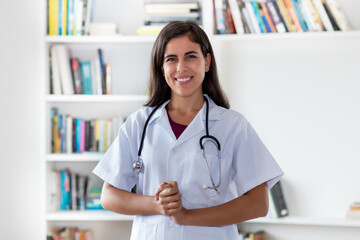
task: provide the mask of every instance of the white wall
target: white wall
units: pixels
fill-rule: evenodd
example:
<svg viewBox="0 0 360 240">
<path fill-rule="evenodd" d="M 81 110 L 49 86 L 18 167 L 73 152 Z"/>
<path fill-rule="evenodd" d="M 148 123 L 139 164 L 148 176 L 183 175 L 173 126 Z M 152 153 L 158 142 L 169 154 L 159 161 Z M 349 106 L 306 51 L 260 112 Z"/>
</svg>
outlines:
<svg viewBox="0 0 360 240">
<path fill-rule="evenodd" d="M 0 125 L 0 239 L 40 239 L 40 204 L 41 200 L 40 183 L 40 130 L 41 92 L 40 85 L 42 76 L 41 63 L 43 27 L 43 20 L 44 16 L 42 0 L 29 1 L 23 0 L 12 1 L 6 0 L 0 0 L 0 7 Z"/>
</svg>

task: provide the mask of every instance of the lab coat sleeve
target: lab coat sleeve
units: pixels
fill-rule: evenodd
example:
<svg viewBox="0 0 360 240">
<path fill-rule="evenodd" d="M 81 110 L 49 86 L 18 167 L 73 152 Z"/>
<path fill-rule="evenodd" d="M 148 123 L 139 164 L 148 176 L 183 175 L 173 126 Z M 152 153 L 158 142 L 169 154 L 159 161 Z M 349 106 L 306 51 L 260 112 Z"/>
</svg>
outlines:
<svg viewBox="0 0 360 240">
<path fill-rule="evenodd" d="M 124 190 L 129 191 L 133 188 L 136 183 L 136 180 L 132 165 L 133 165 L 133 161 L 132 157 L 130 140 L 126 133 L 125 127 L 124 125 L 120 128 L 118 136 L 111 145 L 101 160 L 97 165 L 93 171 L 94 175 L 95 174 L 105 181 L 118 188 Z"/>
<path fill-rule="evenodd" d="M 235 141 L 236 141 L 233 162 L 233 173 L 232 175 L 237 187 L 238 194 L 240 196 L 257 186 L 265 182 L 267 183 L 269 189 L 279 180 L 283 174 L 283 172 L 273 157 L 250 124 L 244 119 L 237 133 Z"/>
</svg>

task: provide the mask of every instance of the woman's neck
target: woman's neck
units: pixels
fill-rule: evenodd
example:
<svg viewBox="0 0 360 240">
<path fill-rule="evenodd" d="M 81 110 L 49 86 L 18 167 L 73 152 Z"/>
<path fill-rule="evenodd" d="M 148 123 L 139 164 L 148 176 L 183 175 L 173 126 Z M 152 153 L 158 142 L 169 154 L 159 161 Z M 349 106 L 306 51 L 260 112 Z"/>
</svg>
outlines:
<svg viewBox="0 0 360 240">
<path fill-rule="evenodd" d="M 205 102 L 203 94 L 189 97 L 184 97 L 172 96 L 168 105 L 168 113 L 169 113 L 172 120 L 177 123 L 185 125 L 189 125 L 203 106 L 204 102 Z"/>
</svg>

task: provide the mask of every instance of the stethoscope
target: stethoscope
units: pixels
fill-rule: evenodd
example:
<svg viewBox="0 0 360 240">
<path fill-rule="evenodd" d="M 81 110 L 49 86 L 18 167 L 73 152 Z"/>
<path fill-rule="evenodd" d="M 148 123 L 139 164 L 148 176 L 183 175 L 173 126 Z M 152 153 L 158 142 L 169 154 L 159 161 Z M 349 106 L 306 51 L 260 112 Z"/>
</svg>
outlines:
<svg viewBox="0 0 360 240">
<path fill-rule="evenodd" d="M 221 182 L 221 156 L 220 152 L 221 150 L 219 141 L 213 136 L 209 134 L 208 121 L 209 109 L 209 105 L 208 98 L 204 97 L 206 105 L 206 123 L 205 121 L 206 129 L 206 135 L 202 136 L 199 141 L 202 154 L 210 179 L 212 186 L 204 185 L 203 186 L 204 189 L 213 189 L 218 193 L 219 193 L 219 189 Z M 215 184 L 212 174 L 210 170 L 206 155 L 204 148 L 204 143 L 208 142 L 206 141 L 209 141 L 214 144 L 217 148 L 218 152 L 219 172 L 219 179 L 217 184 Z M 152 111 L 146 121 L 143 130 L 139 149 L 138 150 L 138 155 L 136 160 L 133 164 L 134 171 L 135 169 L 138 174 L 139 174 L 142 168 L 142 166 L 143 162 L 141 158 L 141 154 L 143 146 L 147 126 L 151 118 L 156 111 L 161 105 L 157 105 Z"/>
</svg>

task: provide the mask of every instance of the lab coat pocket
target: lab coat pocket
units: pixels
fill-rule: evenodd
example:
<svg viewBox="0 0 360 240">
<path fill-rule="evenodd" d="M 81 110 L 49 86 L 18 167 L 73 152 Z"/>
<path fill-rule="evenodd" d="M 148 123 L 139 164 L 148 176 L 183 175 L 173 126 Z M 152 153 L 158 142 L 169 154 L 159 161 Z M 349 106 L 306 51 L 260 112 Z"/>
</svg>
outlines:
<svg viewBox="0 0 360 240">
<path fill-rule="evenodd" d="M 184 201 L 184 205 L 189 205 L 187 207 L 191 209 L 196 208 L 200 208 L 218 205 L 223 203 L 223 195 L 221 192 L 223 182 L 219 177 L 223 178 L 222 173 L 220 175 L 219 162 L 218 156 L 213 154 L 209 152 L 206 155 L 207 165 L 200 150 L 199 151 L 189 152 L 185 164 L 182 168 L 187 170 L 183 173 L 182 186 L 182 196 Z M 220 194 L 213 189 L 205 187 L 213 187 L 210 177 L 211 176 L 213 180 L 215 185 L 221 183 L 219 187 Z"/>
<path fill-rule="evenodd" d="M 131 240 L 155 240 L 156 238 L 157 228 L 157 224 L 152 223 L 142 222 L 141 223 L 140 221 L 135 224 L 134 224 L 131 237 Z"/>
</svg>

